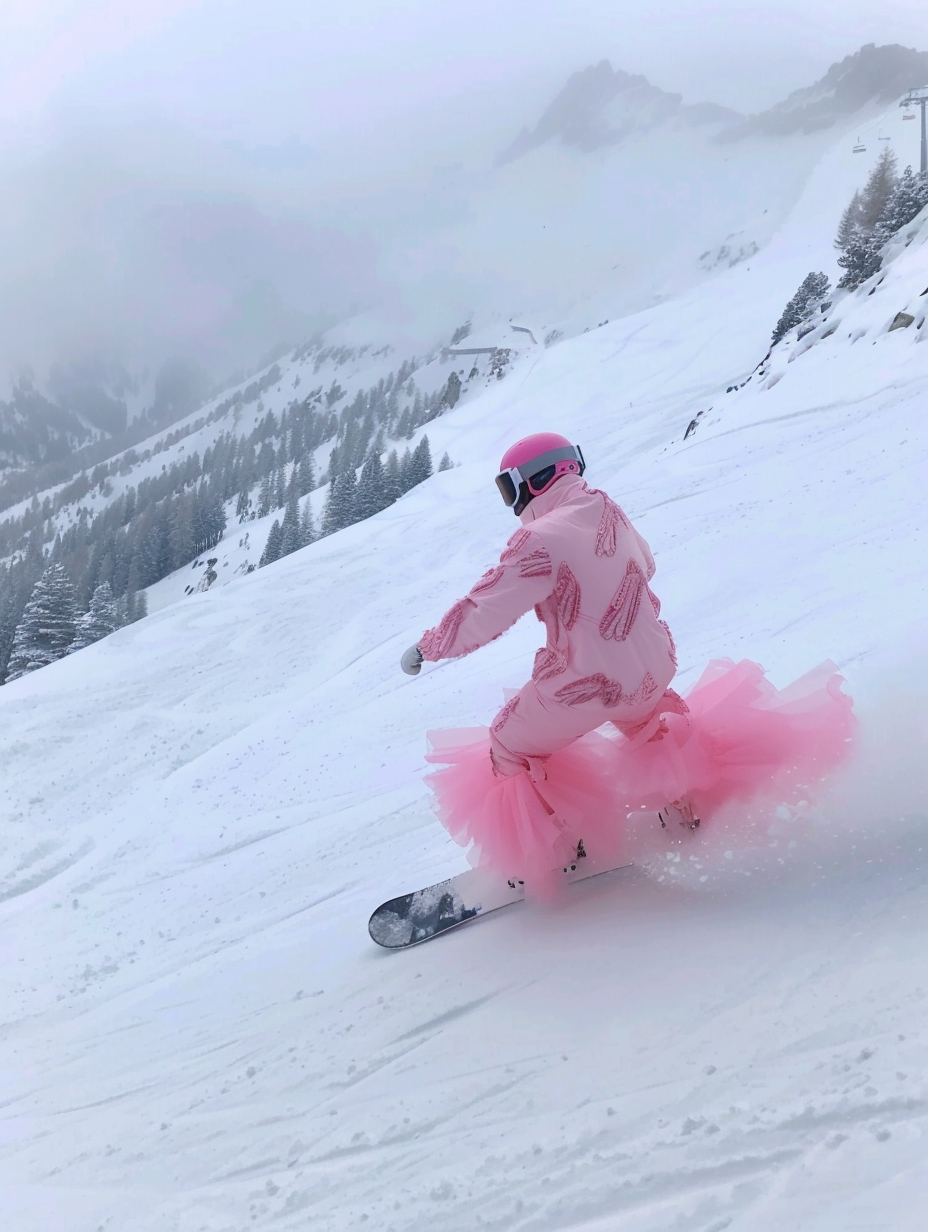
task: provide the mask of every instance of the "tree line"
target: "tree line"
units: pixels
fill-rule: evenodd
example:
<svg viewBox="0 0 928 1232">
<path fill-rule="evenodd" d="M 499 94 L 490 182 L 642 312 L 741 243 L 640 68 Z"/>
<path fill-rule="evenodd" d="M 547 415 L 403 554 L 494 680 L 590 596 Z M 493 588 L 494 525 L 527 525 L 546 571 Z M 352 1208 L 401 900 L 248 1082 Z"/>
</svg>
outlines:
<svg viewBox="0 0 928 1232">
<path fill-rule="evenodd" d="M 836 263 L 845 271 L 837 283 L 837 289 L 855 290 L 881 269 L 885 244 L 917 216 L 928 203 L 928 176 L 916 174 L 909 165 L 900 177 L 897 173 L 897 161 L 891 150 L 887 147 L 882 152 L 863 189 L 857 191 L 843 213 L 838 228 L 835 244 L 840 253 Z M 816 316 L 828 308 L 831 289 L 829 278 L 822 272 L 809 272 L 787 304 L 773 331 L 770 345 L 775 345 L 794 330 L 801 336 Z"/>
<path fill-rule="evenodd" d="M 897 173 L 897 159 L 888 146 L 882 152 L 863 189 L 856 192 L 842 215 L 834 244 L 840 253 L 837 264 L 845 271 L 838 283 L 838 288 L 855 289 L 881 269 L 883 247 L 898 231 L 912 221 L 928 203 L 928 177 L 913 172 L 909 165 L 900 177 Z"/>
<path fill-rule="evenodd" d="M 371 453 L 358 473 L 351 469 L 331 478 L 318 537 L 323 537 L 379 513 L 412 488 L 430 477 L 433 471 L 429 439 L 425 434 L 414 450 L 406 449 L 401 458 L 395 448 L 390 452 L 385 466 L 379 453 Z M 292 479 L 288 489 L 283 520 L 274 519 L 259 567 L 269 564 L 312 542 L 317 537 L 308 500 L 300 512 L 298 486 Z M 439 465 L 439 471 L 450 469 L 452 465 L 449 455 L 445 452 Z"/>
<path fill-rule="evenodd" d="M 113 497 L 113 482 L 155 455 L 122 456 L 78 476 L 62 490 L 40 502 L 36 496 L 24 514 L 0 524 L 0 556 L 9 558 L 0 568 L 0 683 L 11 678 L 14 644 L 28 607 L 48 566 L 60 565 L 72 585 L 75 620 L 96 631 L 106 627 L 105 620 L 89 621 L 96 592 L 106 585 L 121 624 L 139 617 L 143 590 L 220 542 L 226 526 L 226 506 L 233 501 L 240 524 L 283 508 L 283 521 L 276 520 L 261 564 L 310 543 L 316 534 L 308 501 L 301 515 L 298 502 L 317 486 L 312 454 L 328 440 L 332 440 L 328 467 L 320 482 L 331 482 L 319 533 L 327 534 L 377 511 L 432 473 L 427 437 L 400 458 L 394 448 L 382 464 L 388 438 L 412 434 L 446 406 L 439 393 L 424 397 L 412 384 L 410 362 L 368 390 L 359 390 L 350 404 L 340 387 L 314 390 L 279 415 L 266 411 L 248 435 L 222 432 L 201 457 L 196 451 L 132 485 L 95 513 L 88 502 L 72 507 L 91 493 L 102 498 Z M 61 529 L 63 510 L 69 524 Z"/>
<path fill-rule="evenodd" d="M 64 567 L 58 562 L 47 565 L 36 583 L 14 632 L 6 672 L 6 681 L 12 681 L 107 636 L 118 628 L 143 617 L 147 612 L 144 592 L 137 595 L 128 594 L 120 601 L 115 599 L 108 581 L 95 588 L 86 612 L 79 612 L 74 586 Z"/>
</svg>

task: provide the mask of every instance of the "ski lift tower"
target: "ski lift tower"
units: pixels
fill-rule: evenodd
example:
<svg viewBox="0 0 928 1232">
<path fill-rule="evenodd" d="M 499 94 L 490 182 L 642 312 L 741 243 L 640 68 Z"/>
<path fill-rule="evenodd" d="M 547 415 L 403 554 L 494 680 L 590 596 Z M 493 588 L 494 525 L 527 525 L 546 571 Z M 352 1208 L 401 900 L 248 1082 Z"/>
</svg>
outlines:
<svg viewBox="0 0 928 1232">
<path fill-rule="evenodd" d="M 900 107 L 920 107 L 921 115 L 921 137 L 920 170 L 922 176 L 928 175 L 928 130 L 926 130 L 926 106 L 928 106 L 928 86 L 910 89 L 907 95 L 900 103 Z"/>
</svg>

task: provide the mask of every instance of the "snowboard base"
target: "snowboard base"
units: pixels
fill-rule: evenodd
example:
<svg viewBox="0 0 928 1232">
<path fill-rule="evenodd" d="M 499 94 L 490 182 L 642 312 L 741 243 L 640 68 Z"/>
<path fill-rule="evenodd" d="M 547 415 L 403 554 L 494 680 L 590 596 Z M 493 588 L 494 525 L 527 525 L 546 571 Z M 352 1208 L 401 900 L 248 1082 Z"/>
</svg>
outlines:
<svg viewBox="0 0 928 1232">
<path fill-rule="evenodd" d="M 477 868 L 411 893 L 400 895 L 380 905 L 369 918 L 369 934 L 379 946 L 391 949 L 409 948 L 478 917 L 521 902 L 524 898 L 524 882 L 507 879 L 492 870 Z M 570 884 L 631 866 L 627 863 L 598 865 L 588 857 L 578 855 L 577 860 L 563 870 L 565 883 Z"/>
</svg>

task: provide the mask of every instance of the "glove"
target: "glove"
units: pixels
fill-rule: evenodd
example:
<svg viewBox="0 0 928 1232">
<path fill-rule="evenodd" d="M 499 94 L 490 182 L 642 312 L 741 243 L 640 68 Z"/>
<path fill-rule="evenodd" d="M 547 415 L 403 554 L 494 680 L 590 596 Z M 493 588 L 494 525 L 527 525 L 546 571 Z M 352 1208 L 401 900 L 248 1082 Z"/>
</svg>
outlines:
<svg viewBox="0 0 928 1232">
<path fill-rule="evenodd" d="M 418 646 L 413 646 L 404 653 L 400 661 L 402 669 L 407 675 L 417 675 L 420 671 L 423 658 Z"/>
</svg>

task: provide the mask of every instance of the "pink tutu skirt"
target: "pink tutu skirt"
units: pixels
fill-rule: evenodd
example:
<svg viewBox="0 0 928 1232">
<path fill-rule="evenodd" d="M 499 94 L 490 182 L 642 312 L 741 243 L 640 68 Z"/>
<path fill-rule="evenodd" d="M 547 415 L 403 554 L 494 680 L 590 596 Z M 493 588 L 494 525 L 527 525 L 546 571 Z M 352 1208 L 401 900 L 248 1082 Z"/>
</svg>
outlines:
<svg viewBox="0 0 928 1232">
<path fill-rule="evenodd" d="M 855 727 L 851 699 L 841 692 L 842 678 L 833 664 L 827 661 L 780 692 L 767 680 L 761 667 L 750 661 L 713 660 L 686 697 L 686 714 L 658 712 L 637 736 L 628 740 L 608 725 L 547 756 L 530 759 L 528 772 L 498 778 L 490 762 L 488 730 L 480 728 L 430 732 L 428 761 L 446 767 L 428 776 L 439 818 L 456 842 L 468 848 L 471 863 L 524 879 L 531 893 L 549 897 L 559 883 L 559 869 L 573 857 L 579 839 L 596 861 L 621 861 L 628 814 L 686 798 L 707 827 L 714 813 L 728 804 L 760 800 L 778 805 L 813 800 L 820 782 L 848 757 Z"/>
</svg>

